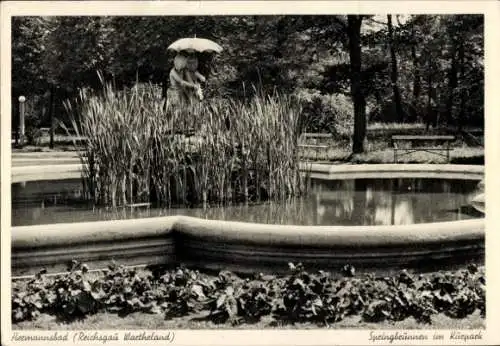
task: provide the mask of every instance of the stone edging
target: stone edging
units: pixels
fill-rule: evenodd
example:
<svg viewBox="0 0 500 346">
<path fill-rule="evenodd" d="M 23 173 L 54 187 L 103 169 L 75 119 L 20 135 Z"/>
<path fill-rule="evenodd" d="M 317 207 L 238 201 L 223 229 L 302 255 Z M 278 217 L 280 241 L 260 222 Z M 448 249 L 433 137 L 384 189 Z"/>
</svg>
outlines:
<svg viewBox="0 0 500 346">
<path fill-rule="evenodd" d="M 455 179 L 475 179 L 480 180 L 484 178 L 484 166 L 478 165 L 435 164 L 341 164 L 337 165 L 301 163 L 301 169 L 305 170 L 310 170 L 313 176 L 335 179 L 377 178 L 403 178 L 407 177 L 416 178 L 432 178 Z"/>
<path fill-rule="evenodd" d="M 301 169 L 304 171 L 310 171 L 313 176 L 320 177 L 328 177 L 332 179 L 378 178 L 428 177 L 456 179 L 482 179 L 484 175 L 484 166 L 478 165 L 429 164 L 335 164 L 301 163 Z M 81 177 L 82 163 L 76 163 L 74 164 L 36 165 L 32 166 L 15 166 L 11 168 L 12 182 L 14 183 L 23 181 L 46 180 L 68 179 Z"/>
<path fill-rule="evenodd" d="M 324 267 L 337 267 L 347 263 L 359 266 L 398 265 L 409 265 L 456 257 L 475 257 L 484 255 L 484 219 L 396 226 L 292 226 L 209 220 L 183 216 L 140 219 L 12 227 L 12 275 L 30 275 L 45 266 L 50 272 L 62 271 L 73 258 L 88 263 L 93 268 L 100 268 L 113 259 L 127 265 L 152 264 L 174 264 L 181 262 L 212 269 L 231 269 L 237 271 L 253 271 L 259 269 L 285 268 L 289 261 Z"/>
</svg>

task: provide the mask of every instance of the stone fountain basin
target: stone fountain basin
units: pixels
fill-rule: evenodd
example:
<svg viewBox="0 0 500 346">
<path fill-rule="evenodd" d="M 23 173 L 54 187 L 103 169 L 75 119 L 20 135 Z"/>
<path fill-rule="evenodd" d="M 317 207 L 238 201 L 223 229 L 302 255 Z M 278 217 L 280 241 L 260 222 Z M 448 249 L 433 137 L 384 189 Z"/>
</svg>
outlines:
<svg viewBox="0 0 500 346">
<path fill-rule="evenodd" d="M 112 260 L 127 265 L 167 264 L 172 266 L 180 263 L 201 268 L 217 270 L 231 270 L 239 272 L 275 272 L 286 271 L 288 262 L 301 262 L 309 268 L 337 269 L 348 263 L 358 268 L 383 268 L 422 267 L 428 264 L 484 259 L 485 237 L 485 219 L 392 226 L 296 226 L 265 224 L 200 219 L 186 216 L 155 217 L 154 218 L 12 227 L 11 263 L 12 275 L 17 276 L 32 274 L 45 267 L 51 273 L 65 271 L 68 263 L 73 259 L 87 263 L 91 269 L 104 268 Z M 484 166 L 448 165 L 336 165 L 304 164 L 302 168 L 310 170 L 312 176 L 329 177 L 333 179 L 371 177 L 437 177 L 459 179 L 482 179 L 484 175 Z M 60 174 L 73 174 L 74 170 L 67 172 L 60 166 Z M 32 169 L 29 174 L 36 175 L 36 170 Z M 57 175 L 52 167 L 52 176 Z"/>
</svg>

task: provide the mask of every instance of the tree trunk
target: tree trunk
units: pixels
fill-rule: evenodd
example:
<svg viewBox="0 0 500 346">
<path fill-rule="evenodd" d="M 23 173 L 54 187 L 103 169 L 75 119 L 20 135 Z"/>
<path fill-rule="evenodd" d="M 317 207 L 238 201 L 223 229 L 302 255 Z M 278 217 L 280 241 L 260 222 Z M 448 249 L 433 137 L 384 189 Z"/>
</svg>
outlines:
<svg viewBox="0 0 500 346">
<path fill-rule="evenodd" d="M 404 122 L 404 116 L 401 103 L 401 98 L 399 89 L 398 84 L 398 72 L 397 61 L 394 44 L 393 36 L 392 15 L 387 15 L 388 35 L 390 52 L 391 62 L 391 83 L 393 91 L 393 104 L 395 108 L 396 117 L 396 121 L 400 122 Z"/>
<path fill-rule="evenodd" d="M 283 56 L 283 50 L 284 42 L 285 44 L 287 38 L 287 34 L 285 31 L 286 27 L 286 23 L 287 17 L 285 16 L 278 20 L 276 28 L 277 37 L 276 46 L 275 45 L 273 54 L 276 59 L 281 59 Z"/>
<path fill-rule="evenodd" d="M 445 114 L 443 114 L 443 118 L 446 120 L 449 125 L 452 121 L 453 117 L 454 91 L 457 86 L 457 65 L 456 50 L 457 52 L 456 42 L 452 42 L 452 47 L 451 66 L 448 75 L 448 88 L 446 106 L 444 110 Z"/>
<path fill-rule="evenodd" d="M 50 91 L 49 111 L 50 131 L 50 140 L 49 147 L 52 149 L 54 146 L 54 123 L 55 103 L 55 97 L 56 99 L 55 92 L 56 88 L 52 85 Z"/>
<path fill-rule="evenodd" d="M 18 94 L 13 92 L 13 95 L 17 95 L 11 97 L 12 111 L 11 119 L 12 123 L 12 129 L 14 129 L 15 143 L 16 147 L 19 143 L 20 132 L 19 125 L 20 125 L 19 120 L 19 109 Z"/>
<path fill-rule="evenodd" d="M 354 120 L 353 145 L 352 150 L 353 154 L 362 153 L 364 152 L 364 141 L 366 133 L 366 103 L 362 88 L 361 73 L 361 30 L 362 16 L 356 15 L 348 15 L 348 24 L 347 28 L 349 40 L 349 49 L 351 77 L 351 95 L 354 106 Z"/>
<path fill-rule="evenodd" d="M 427 101 L 426 124 L 426 130 L 429 130 L 430 125 L 435 122 L 434 112 L 432 102 L 432 72 L 433 74 L 432 67 L 432 58 L 431 54 L 428 54 L 427 63 Z"/>
<path fill-rule="evenodd" d="M 270 75 L 276 85 L 280 85 L 284 88 L 287 88 L 283 79 L 283 67 L 280 60 L 284 57 L 283 53 L 284 45 L 286 41 L 287 37 L 286 28 L 286 23 L 287 17 L 283 16 L 278 20 L 276 28 L 277 39 L 273 51 L 273 56 L 275 60 L 273 67 L 270 72 Z"/>
<path fill-rule="evenodd" d="M 463 85 L 466 83 L 465 78 L 465 51 L 463 41 L 460 45 L 459 50 L 460 73 L 460 77 L 462 85 L 461 84 L 460 103 L 460 109 L 458 119 L 458 131 L 462 131 L 465 119 L 465 113 L 466 97 L 467 97 L 466 93 L 466 89 Z"/>
<path fill-rule="evenodd" d="M 414 122 L 417 121 L 418 115 L 418 111 L 417 111 L 420 95 L 421 90 L 420 77 L 420 68 L 418 59 L 416 51 L 416 46 L 415 39 L 413 31 L 412 33 L 414 42 L 411 47 L 411 52 L 412 60 L 414 71 L 413 85 L 412 106 L 410 112 L 411 118 L 410 120 Z"/>
</svg>

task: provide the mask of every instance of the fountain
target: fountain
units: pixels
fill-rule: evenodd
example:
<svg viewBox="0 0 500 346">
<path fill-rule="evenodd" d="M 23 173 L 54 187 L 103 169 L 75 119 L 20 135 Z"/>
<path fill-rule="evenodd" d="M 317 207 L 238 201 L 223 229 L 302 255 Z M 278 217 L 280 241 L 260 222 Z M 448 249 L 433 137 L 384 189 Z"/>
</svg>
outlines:
<svg viewBox="0 0 500 346">
<path fill-rule="evenodd" d="M 101 268 L 112 259 L 127 265 L 183 263 L 195 267 L 233 270 L 238 272 L 273 271 L 286 270 L 286 262 L 301 262 L 311 268 L 338 268 L 348 263 L 360 269 L 413 267 L 420 268 L 430 264 L 440 266 L 444 263 L 484 259 L 484 218 L 466 217 L 457 211 L 453 219 L 440 219 L 438 210 L 428 210 L 435 217 L 421 223 L 407 223 L 397 215 L 403 211 L 392 206 L 407 205 L 402 196 L 396 197 L 404 191 L 413 191 L 404 188 L 404 184 L 399 186 L 393 198 L 398 198 L 387 205 L 388 211 L 396 210 L 395 222 L 380 223 L 346 222 L 325 222 L 325 215 L 332 212 L 330 200 L 340 201 L 348 195 L 323 188 L 318 192 L 320 200 L 311 195 L 311 210 L 306 206 L 305 215 L 311 216 L 301 224 L 290 216 L 285 216 L 282 223 L 274 210 L 275 219 L 246 219 L 242 217 L 227 217 L 231 212 L 231 207 L 222 207 L 207 214 L 198 209 L 174 209 L 156 214 L 144 211 L 143 218 L 89 222 L 88 214 L 79 222 L 17 226 L 12 228 L 12 275 L 32 274 L 44 266 L 51 272 L 64 271 L 66 264 L 74 258 L 87 263 L 94 268 Z M 314 179 L 342 181 L 346 179 L 394 179 L 419 178 L 454 179 L 454 186 L 474 186 L 473 182 L 483 179 L 483 167 L 458 165 L 332 165 L 314 164 L 302 166 Z M 369 200 L 386 200 L 382 193 L 372 189 L 363 196 L 365 208 L 371 209 Z M 259 207 L 248 206 L 249 214 L 254 217 Z M 442 201 L 449 201 L 450 191 L 444 189 Z M 457 205 L 467 204 L 466 193 Z M 421 206 L 436 204 L 428 201 L 416 203 Z M 300 210 L 292 209 L 288 215 L 300 214 Z M 450 208 L 445 202 L 442 207 L 443 212 Z M 355 206 L 360 200 L 353 195 Z M 376 210 L 383 211 L 385 207 L 381 205 Z M 376 211 L 375 220 L 381 216 Z"/>
<path fill-rule="evenodd" d="M 477 191 L 474 197 L 472 198 L 470 202 L 471 206 L 477 210 L 478 211 L 484 214 L 485 212 L 485 183 L 484 178 L 477 186 Z"/>
<path fill-rule="evenodd" d="M 141 105 L 142 114 L 154 114 L 154 118 L 145 118 L 133 135 L 121 135 L 112 143 L 125 141 L 118 149 L 134 147 L 138 149 L 122 156 L 130 162 L 114 164 L 117 155 L 113 154 L 105 159 L 87 156 L 82 164 L 55 166 L 38 166 L 25 170 L 13 169 L 13 182 L 67 178 L 81 178 L 83 172 L 89 172 L 88 162 L 107 162 L 114 171 L 123 169 L 117 176 L 99 183 L 102 190 L 116 184 L 104 197 L 113 196 L 113 205 L 122 198 L 123 205 L 133 205 L 134 191 L 147 191 L 151 180 L 170 204 L 172 178 L 175 188 L 191 183 L 197 190 L 180 196 L 203 196 L 203 202 L 212 199 L 225 203 L 211 209 L 159 209 L 157 213 L 144 212 L 144 218 L 137 217 L 139 213 L 122 211 L 127 219 L 117 220 L 120 216 L 90 221 L 88 209 L 81 222 L 31 224 L 12 227 L 12 275 L 32 274 L 45 267 L 49 272 L 63 271 L 72 259 L 88 263 L 91 268 L 103 268 L 112 260 L 126 265 L 183 264 L 201 268 L 232 270 L 236 272 L 276 272 L 287 270 L 287 262 L 301 262 L 309 268 L 340 268 L 348 263 L 362 269 L 414 267 L 419 268 L 451 262 L 484 259 L 484 218 L 468 218 L 454 205 L 445 204 L 442 213 L 458 212 L 458 216 L 440 218 L 431 207 L 424 212 L 435 216 L 418 223 L 411 218 L 396 217 L 403 210 L 408 210 L 409 200 L 402 204 L 397 202 L 398 194 L 415 189 L 411 184 L 406 190 L 396 184 L 396 193 L 385 195 L 368 186 L 363 179 L 430 179 L 458 179 L 464 181 L 475 181 L 483 179 L 485 167 L 460 165 L 332 165 L 299 163 L 294 149 L 296 133 L 294 113 L 289 104 L 269 100 L 269 104 L 241 105 L 238 115 L 220 105 L 210 105 L 206 114 L 197 121 L 208 123 L 202 132 L 205 137 L 197 151 L 203 153 L 200 166 L 192 159 L 190 143 L 177 141 L 170 131 L 178 124 L 169 117 L 177 114 L 168 107 L 182 108 L 202 104 L 203 94 L 199 83 L 206 79 L 197 70 L 197 63 L 193 55 L 184 55 L 181 51 L 198 51 L 209 47 L 216 52 L 222 49 L 201 39 L 182 39 L 168 47 L 178 52 L 170 74 L 172 86 L 169 92 L 169 106 L 157 102 L 155 97 Z M 234 199 L 233 178 L 235 153 L 231 144 L 240 143 L 241 147 L 236 156 L 242 189 L 235 192 L 248 204 L 253 193 L 259 202 L 268 199 L 279 205 L 285 197 L 296 196 L 300 188 L 296 183 L 306 176 L 324 181 L 354 179 L 354 197 L 346 203 L 346 214 L 354 215 L 346 225 L 341 218 L 324 222 L 332 205 L 324 205 L 329 197 L 339 204 L 344 197 L 333 191 L 324 191 L 307 206 L 315 215 L 303 223 L 293 217 L 300 213 L 295 211 L 280 216 L 267 209 L 267 222 L 260 219 L 225 218 L 238 199 Z M 385 204 L 366 217 L 364 213 L 372 203 Z M 225 126 L 221 114 L 233 117 L 230 132 Z M 152 151 L 151 143 L 161 146 L 153 159 L 147 156 Z M 127 125 L 137 120 L 137 113 L 132 114 L 122 122 Z M 389 222 L 378 222 L 382 214 L 390 214 Z M 452 192 L 449 187 L 442 191 L 446 201 Z M 143 178 L 136 167 L 148 167 Z M 184 155 L 177 165 L 165 166 L 174 162 L 180 154 Z M 157 169 L 155 180 L 150 178 L 149 171 Z M 186 179 L 187 166 L 193 173 L 190 180 Z M 257 215 L 255 207 L 249 205 L 250 215 Z M 36 215 L 41 215 L 46 205 L 45 200 Z M 426 201 L 419 205 L 432 207 L 433 203 Z M 96 214 L 107 216 L 106 212 L 99 208 Z M 266 190 L 266 198 L 261 198 L 261 189 Z M 74 222 L 78 214 L 68 213 Z M 140 131 L 144 123 L 148 131 Z M 105 171 L 96 175 L 101 179 Z M 362 195 L 356 193 L 363 186 Z M 149 103 L 155 103 L 149 111 Z M 209 214 L 215 209 L 221 212 Z M 304 196 L 298 203 L 306 201 Z"/>
</svg>

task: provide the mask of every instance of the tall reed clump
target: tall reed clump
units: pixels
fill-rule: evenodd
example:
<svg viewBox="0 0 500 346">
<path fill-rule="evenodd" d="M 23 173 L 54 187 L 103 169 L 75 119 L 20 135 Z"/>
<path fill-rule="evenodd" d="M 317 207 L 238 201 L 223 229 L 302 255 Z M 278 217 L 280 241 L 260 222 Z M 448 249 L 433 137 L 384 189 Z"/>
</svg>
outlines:
<svg viewBox="0 0 500 346">
<path fill-rule="evenodd" d="M 167 206 L 174 205 L 220 204 L 281 199 L 302 194 L 306 186 L 299 170 L 298 152 L 297 145 L 301 129 L 300 108 L 294 99 L 284 95 L 255 96 L 246 102 L 221 99 L 214 99 L 182 109 L 161 98 L 161 91 L 153 85 L 143 85 L 118 91 L 108 84 L 98 93 L 81 92 L 78 102 L 66 106 L 74 115 L 73 126 L 78 134 L 88 138 L 79 154 L 85 167 L 83 175 L 85 191 L 96 204 L 115 206 L 141 202 L 155 202 Z M 195 136 L 184 136 L 186 128 L 195 129 Z"/>
</svg>

